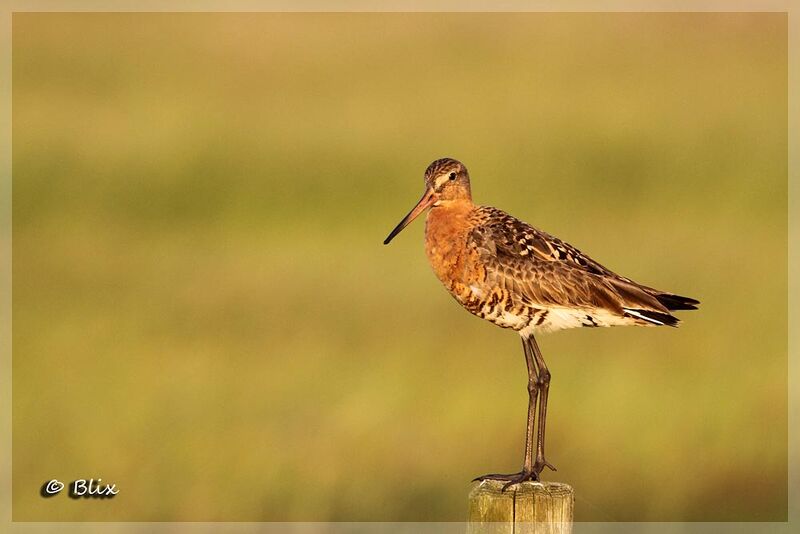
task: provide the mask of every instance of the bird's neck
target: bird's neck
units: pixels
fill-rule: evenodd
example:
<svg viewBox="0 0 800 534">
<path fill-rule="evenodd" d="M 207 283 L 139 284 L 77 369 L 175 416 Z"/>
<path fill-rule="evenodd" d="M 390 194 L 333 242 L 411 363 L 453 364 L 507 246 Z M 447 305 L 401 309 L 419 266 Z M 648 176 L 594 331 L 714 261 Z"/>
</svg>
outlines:
<svg viewBox="0 0 800 534">
<path fill-rule="evenodd" d="M 433 207 L 429 210 L 426 220 L 426 233 L 433 231 L 438 233 L 443 232 L 452 232 L 465 225 L 467 217 L 475 207 L 471 200 L 467 199 L 459 199 L 455 200 L 441 200 L 435 203 Z"/>
<path fill-rule="evenodd" d="M 444 215 L 451 214 L 456 214 L 464 212 L 468 212 L 475 207 L 471 199 L 469 198 L 459 198 L 455 199 L 440 200 L 436 202 L 431 210 L 429 215 L 436 211 Z"/>
</svg>

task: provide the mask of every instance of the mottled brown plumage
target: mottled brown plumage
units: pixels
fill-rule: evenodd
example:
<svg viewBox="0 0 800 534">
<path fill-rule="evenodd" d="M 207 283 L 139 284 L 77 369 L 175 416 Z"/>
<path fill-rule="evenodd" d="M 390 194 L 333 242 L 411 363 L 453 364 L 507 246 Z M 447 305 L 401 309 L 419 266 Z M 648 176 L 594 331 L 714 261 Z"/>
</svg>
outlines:
<svg viewBox="0 0 800 534">
<path fill-rule="evenodd" d="M 386 244 L 424 210 L 430 209 L 426 221 L 425 242 L 426 254 L 436 275 L 456 300 L 470 312 L 495 324 L 518 331 L 522 337 L 529 373 L 530 404 L 525 459 L 522 472 L 511 475 L 489 475 L 485 478 L 508 480 L 510 484 L 529 479 L 537 480 L 542 468 L 549 465 L 544 458 L 544 424 L 550 376 L 533 337 L 534 333 L 570 328 L 624 325 L 677 326 L 678 320 L 670 311 L 696 309 L 699 302 L 693 299 L 657 290 L 616 274 L 570 245 L 495 208 L 473 204 L 468 171 L 464 165 L 450 157 L 433 161 L 425 173 L 426 192 L 416 206 L 387 237 Z M 536 461 L 532 460 L 534 412 L 537 397 L 539 401 L 539 420 Z"/>
</svg>

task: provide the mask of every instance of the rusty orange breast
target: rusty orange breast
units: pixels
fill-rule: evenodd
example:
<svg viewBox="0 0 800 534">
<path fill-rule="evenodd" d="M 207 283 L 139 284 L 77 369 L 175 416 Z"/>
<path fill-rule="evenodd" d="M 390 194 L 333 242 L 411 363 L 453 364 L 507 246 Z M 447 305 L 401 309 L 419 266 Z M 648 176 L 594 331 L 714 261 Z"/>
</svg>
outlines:
<svg viewBox="0 0 800 534">
<path fill-rule="evenodd" d="M 435 273 L 442 283 L 452 292 L 469 283 L 469 279 L 473 273 L 474 261 L 473 255 L 467 246 L 467 236 L 472 229 L 469 216 L 473 206 L 471 202 L 465 201 L 454 201 L 444 203 L 431 209 L 426 220 L 425 240 L 427 257 Z"/>
</svg>

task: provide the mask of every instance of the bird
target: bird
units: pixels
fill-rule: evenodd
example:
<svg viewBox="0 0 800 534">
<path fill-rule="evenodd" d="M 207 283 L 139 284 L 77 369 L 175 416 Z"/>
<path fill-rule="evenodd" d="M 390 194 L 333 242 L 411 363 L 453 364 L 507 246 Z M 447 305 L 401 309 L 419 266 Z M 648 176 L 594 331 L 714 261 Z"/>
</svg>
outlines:
<svg viewBox="0 0 800 534">
<path fill-rule="evenodd" d="M 474 481 L 493 480 L 505 482 L 501 490 L 526 481 L 540 482 L 543 468 L 556 469 L 545 457 L 545 434 L 548 398 L 551 376 L 535 337 L 543 333 L 582 327 L 639 326 L 678 326 L 679 322 L 673 311 L 698 309 L 698 300 L 649 287 L 617 274 L 566 242 L 520 220 L 497 208 L 473 204 L 469 172 L 465 165 L 451 157 L 432 161 L 424 173 L 425 193 L 383 242 L 388 245 L 401 231 L 426 210 L 425 237 L 426 256 L 436 276 L 459 304 L 472 314 L 504 328 L 516 331 L 521 337 L 528 375 L 528 406 L 523 464 L 520 472 L 508 474 L 495 473 L 476 477 Z"/>
</svg>

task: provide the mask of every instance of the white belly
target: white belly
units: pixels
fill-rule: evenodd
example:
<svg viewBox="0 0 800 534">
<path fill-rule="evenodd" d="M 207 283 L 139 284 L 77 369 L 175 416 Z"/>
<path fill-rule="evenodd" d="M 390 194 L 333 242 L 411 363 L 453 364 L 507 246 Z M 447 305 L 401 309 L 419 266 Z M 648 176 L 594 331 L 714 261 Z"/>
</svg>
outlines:
<svg viewBox="0 0 800 534">
<path fill-rule="evenodd" d="M 581 310 L 569 308 L 548 308 L 546 317 L 538 324 L 531 324 L 521 331 L 521 335 L 526 336 L 533 334 L 543 333 L 566 329 L 582 327 L 604 327 L 630 325 L 638 324 L 635 319 L 618 315 L 603 309 L 587 310 Z"/>
</svg>

